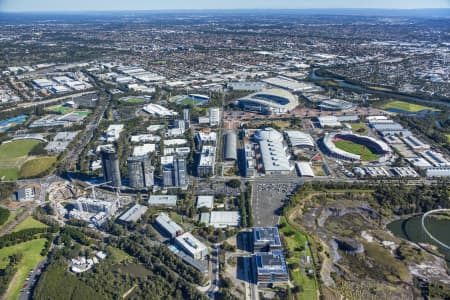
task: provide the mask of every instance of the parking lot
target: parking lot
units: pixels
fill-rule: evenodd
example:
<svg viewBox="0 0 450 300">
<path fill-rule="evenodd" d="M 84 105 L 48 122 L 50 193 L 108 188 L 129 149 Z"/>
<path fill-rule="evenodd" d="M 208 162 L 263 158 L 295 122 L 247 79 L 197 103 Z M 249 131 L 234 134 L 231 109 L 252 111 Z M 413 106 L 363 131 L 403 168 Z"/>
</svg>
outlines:
<svg viewBox="0 0 450 300">
<path fill-rule="evenodd" d="M 281 209 L 285 202 L 289 199 L 289 195 L 295 190 L 297 184 L 292 183 L 282 183 L 278 184 L 272 183 L 261 183 L 253 185 L 252 205 L 254 222 L 254 226 L 274 226 L 278 224 L 280 215 L 282 211 Z"/>
</svg>

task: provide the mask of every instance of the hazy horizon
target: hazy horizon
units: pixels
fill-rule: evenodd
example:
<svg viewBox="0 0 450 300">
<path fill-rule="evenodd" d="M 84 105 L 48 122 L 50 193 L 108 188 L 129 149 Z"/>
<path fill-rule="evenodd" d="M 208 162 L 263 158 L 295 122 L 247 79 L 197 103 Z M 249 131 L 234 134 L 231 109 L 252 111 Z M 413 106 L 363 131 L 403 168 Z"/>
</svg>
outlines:
<svg viewBox="0 0 450 300">
<path fill-rule="evenodd" d="M 450 8 L 450 0 L 430 0 L 426 1 L 420 0 L 404 0 L 394 1 L 380 0 L 382 1 L 352 0 L 338 1 L 328 0 L 306 1 L 274 0 L 259 1 L 255 0 L 248 0 L 244 1 L 236 0 L 231 0 L 220 2 L 204 0 L 196 0 L 195 2 L 178 0 L 156 1 L 152 1 L 130 0 L 126 1 L 90 0 L 79 0 L 75 2 L 58 1 L 52 0 L 0 0 L 0 12 L 59 12 L 94 11 L 123 11 L 168 10 L 234 10 L 257 9 L 388 9 L 402 10 L 415 9 L 445 9 Z"/>
</svg>

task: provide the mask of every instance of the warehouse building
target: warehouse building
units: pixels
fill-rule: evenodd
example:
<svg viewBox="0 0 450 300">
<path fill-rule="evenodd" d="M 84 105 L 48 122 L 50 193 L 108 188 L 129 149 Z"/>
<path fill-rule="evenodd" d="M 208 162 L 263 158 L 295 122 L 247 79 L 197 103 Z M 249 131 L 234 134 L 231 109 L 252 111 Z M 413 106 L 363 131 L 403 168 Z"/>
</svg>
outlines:
<svg viewBox="0 0 450 300">
<path fill-rule="evenodd" d="M 253 243 L 253 252 L 266 252 L 279 249 L 282 249 L 282 245 L 280 235 L 277 227 L 255 227 L 252 229 Z"/>
<path fill-rule="evenodd" d="M 175 195 L 151 195 L 148 201 L 149 205 L 152 206 L 164 206 L 171 207 L 176 206 L 177 200 L 177 196 Z"/>
<path fill-rule="evenodd" d="M 235 82 L 231 82 L 227 84 L 227 88 L 231 89 L 234 91 L 247 91 L 251 92 L 252 91 L 257 92 L 262 90 L 266 88 L 266 84 L 261 82 L 255 82 L 241 81 L 237 81 Z"/>
<path fill-rule="evenodd" d="M 168 236 L 171 238 L 174 238 L 181 235 L 183 233 L 183 229 L 176 223 L 170 219 L 168 215 L 162 212 L 158 216 L 155 221 L 157 226 Z"/>
<path fill-rule="evenodd" d="M 184 252 L 190 256 L 195 259 L 201 260 L 205 258 L 207 256 L 208 252 L 208 248 L 190 233 L 188 232 L 187 232 L 181 235 L 180 235 L 175 238 L 175 242 Z"/>
<path fill-rule="evenodd" d="M 320 103 L 319 106 L 320 109 L 328 111 L 339 111 L 348 110 L 354 107 L 354 104 L 350 102 L 344 100 L 336 99 L 328 99 L 330 100 L 325 100 Z"/>
<path fill-rule="evenodd" d="M 253 137 L 257 140 L 259 144 L 259 148 L 261 156 L 261 160 L 264 168 L 264 173 L 269 175 L 280 174 L 290 174 L 292 168 L 289 162 L 288 157 L 286 153 L 287 148 L 284 143 L 283 135 L 279 132 L 272 128 L 258 129 Z"/>
<path fill-rule="evenodd" d="M 216 228 L 237 227 L 239 227 L 240 221 L 240 216 L 238 211 L 213 211 L 209 213 L 202 213 L 201 216 L 200 221 L 208 226 L 212 226 Z"/>
<path fill-rule="evenodd" d="M 450 177 L 450 167 L 431 167 L 426 170 L 426 175 L 428 178 L 439 177 Z"/>
<path fill-rule="evenodd" d="M 309 148 L 311 149 L 315 147 L 314 141 L 311 135 L 305 133 L 300 131 L 289 130 L 285 130 L 287 131 L 284 131 L 288 138 L 291 146 L 297 148 Z"/>
<path fill-rule="evenodd" d="M 315 177 L 315 175 L 312 168 L 310 163 L 308 162 L 296 162 L 296 166 L 299 176 L 304 177 Z"/>
<path fill-rule="evenodd" d="M 224 156 L 224 160 L 232 161 L 236 161 L 237 159 L 237 137 L 235 132 L 233 131 L 229 131 L 225 136 L 225 143 Z"/>
<path fill-rule="evenodd" d="M 319 122 L 319 126 L 322 128 L 339 128 L 343 126 L 336 116 L 320 116 L 322 117 L 318 117 L 317 120 Z"/>
<path fill-rule="evenodd" d="M 281 250 L 274 250 L 270 252 L 258 252 L 254 254 L 254 263 L 256 274 L 256 280 L 258 285 L 266 285 L 276 283 L 285 283 L 289 281 L 288 271 L 284 255 Z"/>
<path fill-rule="evenodd" d="M 125 223 L 129 223 L 136 222 L 145 214 L 148 209 L 145 205 L 136 204 L 133 206 L 118 218 L 118 221 Z"/>
<path fill-rule="evenodd" d="M 197 203 L 196 207 L 199 208 L 206 207 L 204 208 L 212 209 L 214 204 L 214 196 L 210 195 L 202 195 L 197 197 Z"/>
</svg>

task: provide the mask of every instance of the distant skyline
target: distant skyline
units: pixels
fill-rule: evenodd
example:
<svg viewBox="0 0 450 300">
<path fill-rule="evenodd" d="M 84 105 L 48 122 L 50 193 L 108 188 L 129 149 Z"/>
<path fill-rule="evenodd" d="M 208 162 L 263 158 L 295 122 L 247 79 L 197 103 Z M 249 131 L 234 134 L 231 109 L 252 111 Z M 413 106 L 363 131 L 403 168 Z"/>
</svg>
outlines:
<svg viewBox="0 0 450 300">
<path fill-rule="evenodd" d="M 450 0 L 380 0 L 376 1 L 360 0 L 345 0 L 341 1 L 331 0 L 317 0 L 313 1 L 299 0 L 229 0 L 222 1 L 202 0 L 167 0 L 163 1 L 157 0 L 79 0 L 75 1 L 65 0 L 0 0 L 0 12 L 46 12 L 57 11 L 61 12 L 72 11 L 109 11 L 132 10 L 168 10 L 229 9 L 328 9 L 351 8 L 373 9 L 377 8 L 384 9 L 409 9 L 432 8 L 450 8 Z"/>
</svg>

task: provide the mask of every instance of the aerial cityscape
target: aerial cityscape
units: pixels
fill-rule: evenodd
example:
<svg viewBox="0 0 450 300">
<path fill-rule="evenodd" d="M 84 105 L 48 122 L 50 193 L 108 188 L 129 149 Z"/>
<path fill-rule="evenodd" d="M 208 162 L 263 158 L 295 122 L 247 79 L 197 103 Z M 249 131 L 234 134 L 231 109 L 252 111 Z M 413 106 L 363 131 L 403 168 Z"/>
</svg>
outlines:
<svg viewBox="0 0 450 300">
<path fill-rule="evenodd" d="M 240 1 L 225 3 L 178 1 L 159 2 L 86 0 L 74 1 L 0 1 L 0 299 L 202 299 L 231 300 L 450 299 L 450 3 L 446 1 L 379 1 L 319 1 L 313 6 L 305 1 Z"/>
</svg>

